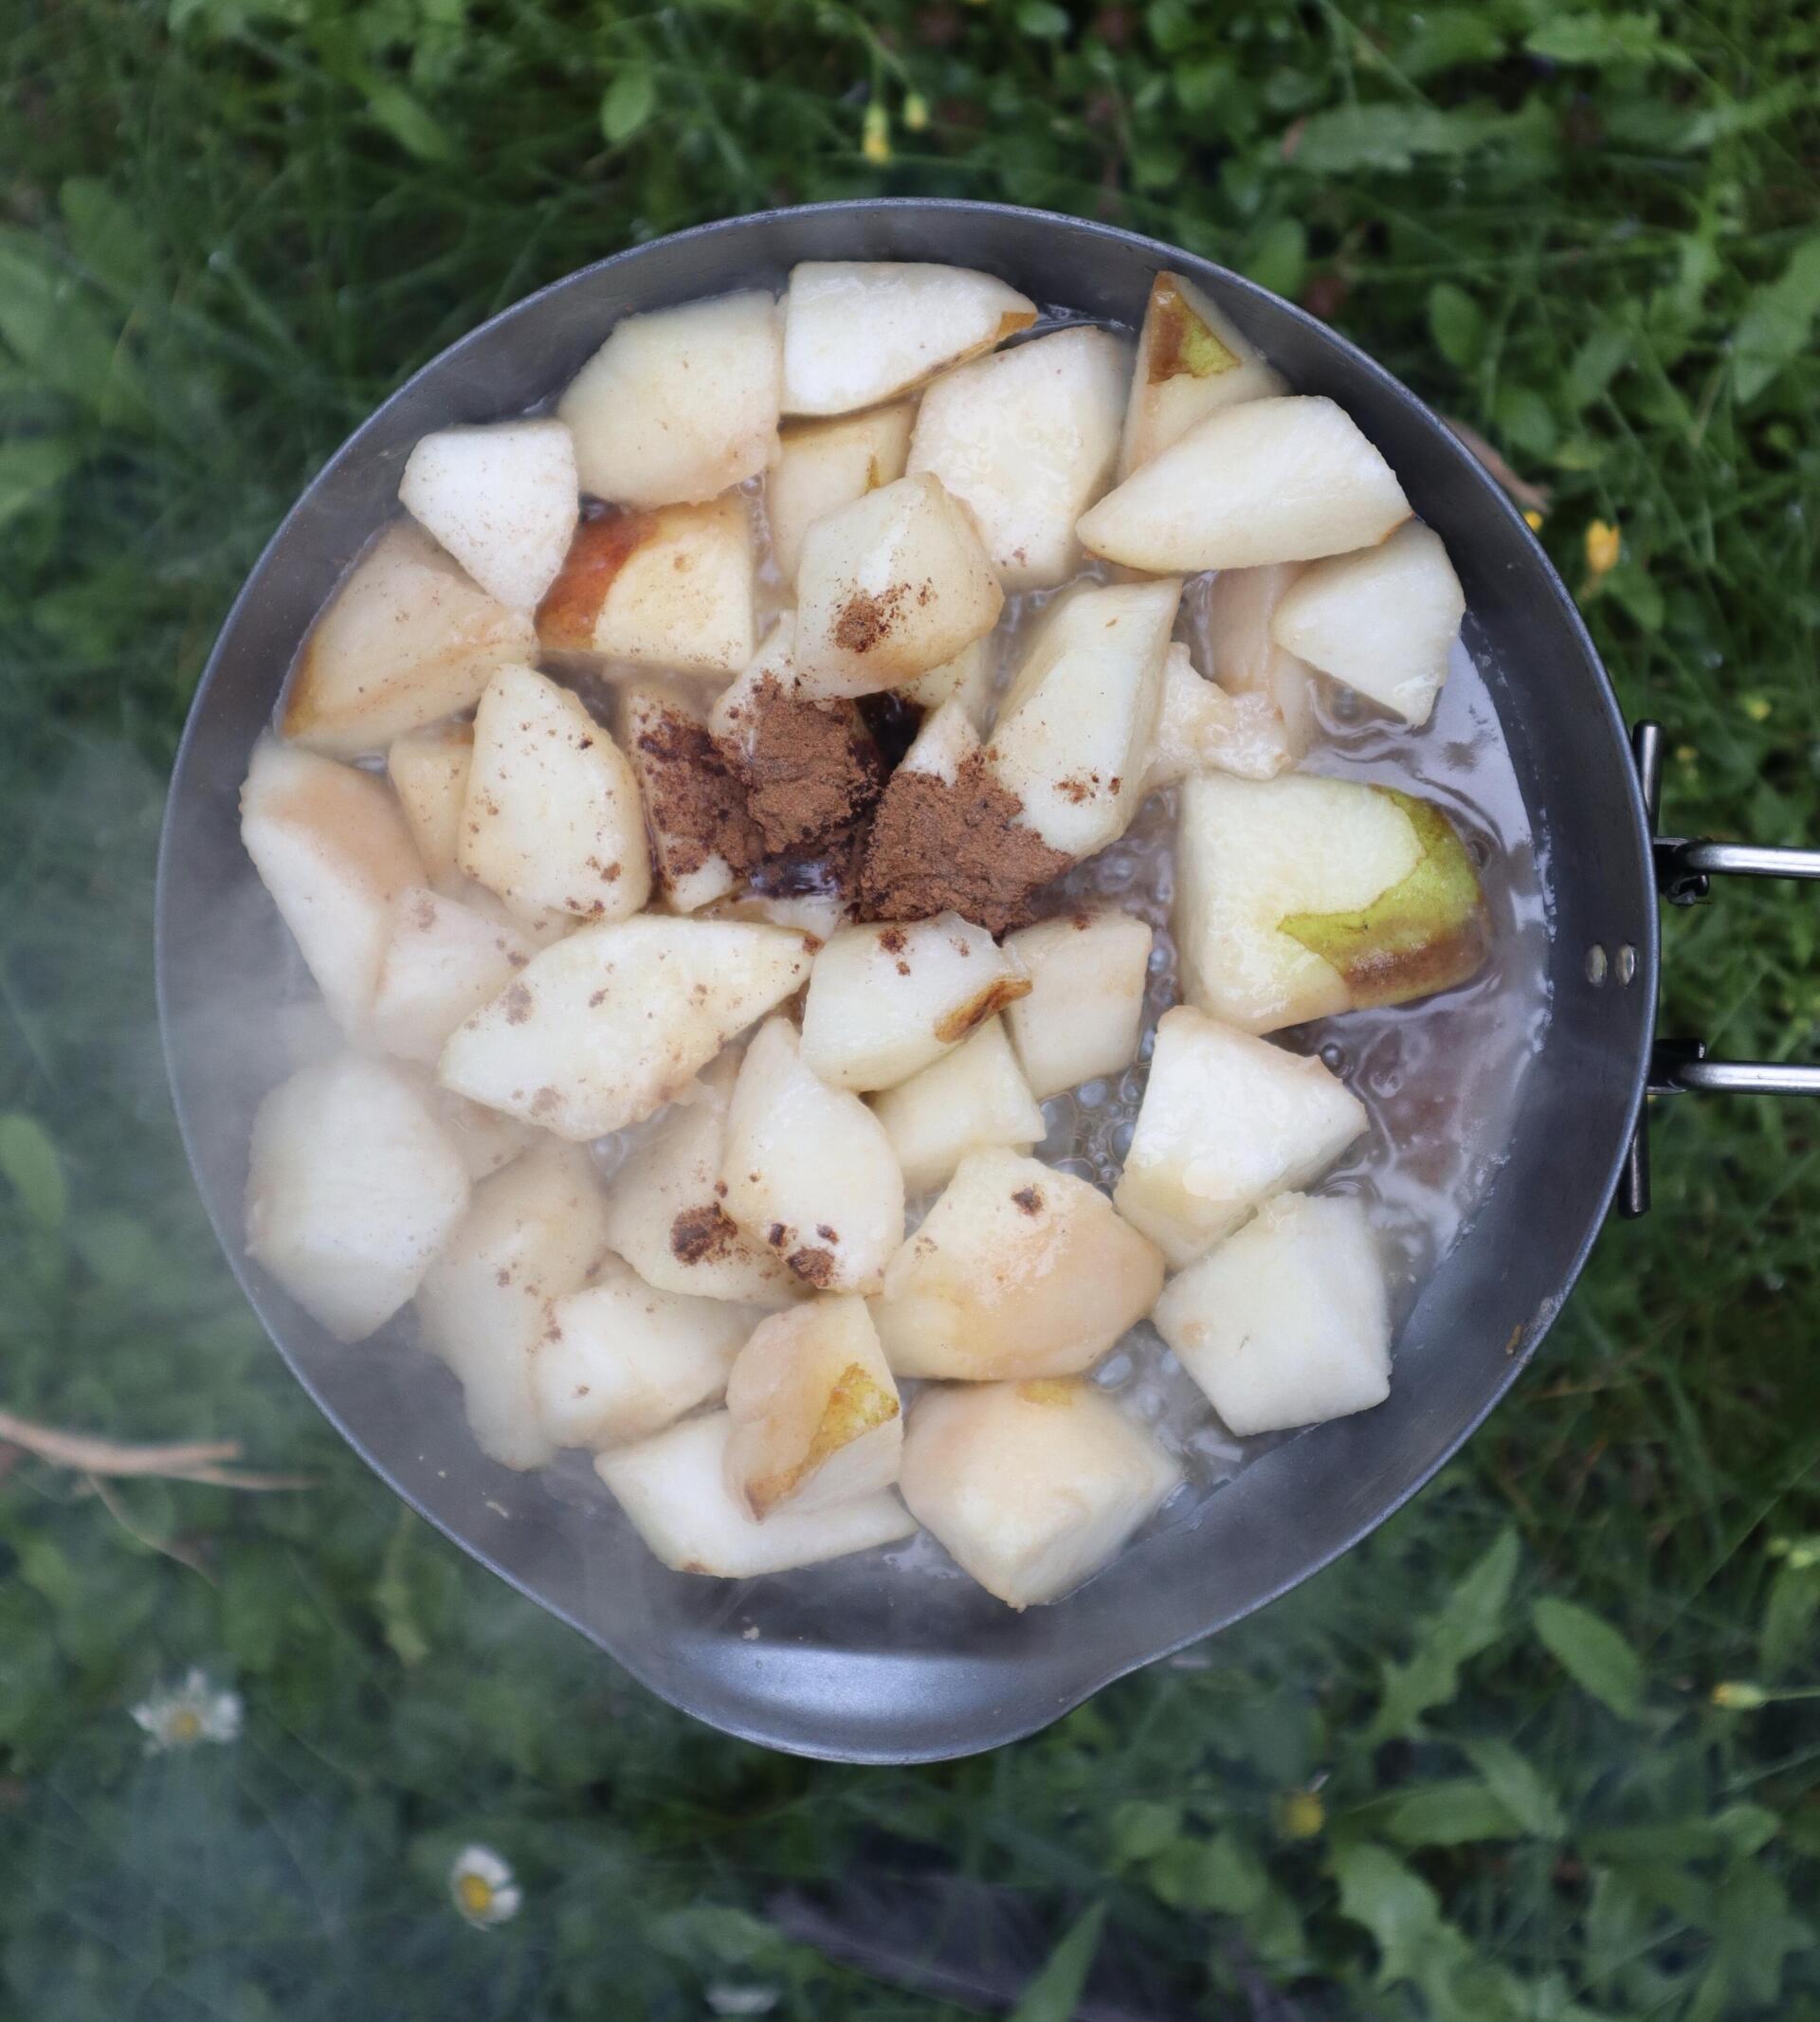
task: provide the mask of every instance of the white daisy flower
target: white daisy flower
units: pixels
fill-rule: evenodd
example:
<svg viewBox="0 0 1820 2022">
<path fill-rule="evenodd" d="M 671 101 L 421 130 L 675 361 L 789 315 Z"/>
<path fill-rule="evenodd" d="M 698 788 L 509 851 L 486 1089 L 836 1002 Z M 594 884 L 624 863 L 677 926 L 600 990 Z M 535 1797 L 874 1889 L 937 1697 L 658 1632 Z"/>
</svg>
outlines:
<svg viewBox="0 0 1820 2022">
<path fill-rule="evenodd" d="M 716 2014 L 725 2016 L 755 2016 L 766 2014 L 776 2005 L 778 1995 L 774 1990 L 754 1985 L 736 1985 L 717 1983 L 706 1989 L 707 2003 Z"/>
<path fill-rule="evenodd" d="M 230 1690 L 214 1688 L 202 1669 L 191 1668 L 181 1685 L 157 1691 L 131 1709 L 133 1719 L 147 1736 L 146 1747 L 150 1754 L 192 1747 L 204 1742 L 225 1744 L 234 1741 L 240 1734 L 244 1711 L 241 1696 Z"/>
<path fill-rule="evenodd" d="M 467 1846 L 456 1856 L 449 1872 L 450 1894 L 461 1916 L 479 1928 L 510 1921 L 521 1908 L 522 1891 L 516 1884 L 510 1865 L 493 1849 L 478 1845 Z"/>
</svg>

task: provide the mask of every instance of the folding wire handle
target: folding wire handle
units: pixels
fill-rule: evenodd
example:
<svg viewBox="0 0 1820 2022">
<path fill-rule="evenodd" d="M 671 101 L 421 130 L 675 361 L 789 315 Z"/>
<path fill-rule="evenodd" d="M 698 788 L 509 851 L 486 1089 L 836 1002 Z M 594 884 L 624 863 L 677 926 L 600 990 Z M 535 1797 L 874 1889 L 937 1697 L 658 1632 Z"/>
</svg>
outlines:
<svg viewBox="0 0 1820 2022">
<path fill-rule="evenodd" d="M 1633 752 L 1653 840 L 1654 865 L 1659 892 L 1672 904 L 1688 905 L 1706 901 L 1714 875 L 1746 875 L 1820 881 L 1820 850 L 1775 847 L 1665 837 L 1655 833 L 1660 801 L 1664 733 L 1660 724 L 1647 720 L 1636 724 L 1632 736 Z M 1657 1039 L 1652 1046 L 1647 1084 L 1649 1096 L 1665 1096 L 1697 1091 L 1820 1096 L 1820 1066 L 1709 1060 L 1703 1041 Z M 1631 1141 L 1618 1193 L 1619 1213 L 1630 1219 L 1648 1211 L 1648 1120 L 1646 1106 Z"/>
</svg>

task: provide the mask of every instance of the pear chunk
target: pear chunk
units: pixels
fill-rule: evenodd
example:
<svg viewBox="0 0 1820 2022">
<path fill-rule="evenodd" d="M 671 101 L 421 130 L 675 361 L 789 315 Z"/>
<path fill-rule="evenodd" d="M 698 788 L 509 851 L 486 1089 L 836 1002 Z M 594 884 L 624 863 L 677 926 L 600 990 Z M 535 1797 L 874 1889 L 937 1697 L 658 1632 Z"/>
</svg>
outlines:
<svg viewBox="0 0 1820 2022">
<path fill-rule="evenodd" d="M 730 1038 L 795 990 L 810 972 L 802 936 L 771 926 L 650 915 L 583 929 L 537 954 L 501 995 L 457 1029 L 443 1052 L 438 1078 L 457 1092 L 579 1141 L 602 1136 L 646 1118 L 678 1094 Z"/>
<path fill-rule="evenodd" d="M 515 1160 L 544 1136 L 532 1126 L 454 1094 L 420 1069 L 410 1075 L 457 1153 L 471 1183 L 478 1183 Z"/>
<path fill-rule="evenodd" d="M 650 1436 L 698 1406 L 721 1397 L 735 1358 L 760 1317 L 755 1308 L 658 1290 L 617 1257 L 609 1257 L 586 1285 L 553 1302 L 531 1359 L 532 1383 L 543 1429 L 554 1446 L 597 1450 Z"/>
<path fill-rule="evenodd" d="M 1104 1566 L 1179 1485 L 1181 1470 L 1155 1440 L 1089 1382 L 1049 1379 L 975 1385 L 924 1394 L 911 1412 L 904 1443 L 901 1487 L 912 1513 L 980 1585 L 1014 1610 L 1056 1600 Z"/>
<path fill-rule="evenodd" d="M 574 448 L 569 430 L 560 421 L 543 419 L 441 430 L 420 440 L 407 463 L 399 489 L 400 502 L 488 594 L 513 612 L 533 613 L 563 564 L 580 508 Z"/>
<path fill-rule="evenodd" d="M 969 1151 L 999 1145 L 1023 1151 L 1041 1141 L 1046 1131 L 1046 1120 L 1018 1065 L 1001 1020 L 993 1017 L 960 1044 L 903 1083 L 874 1097 L 872 1106 L 899 1160 L 906 1191 L 914 1196 L 944 1185 Z"/>
<path fill-rule="evenodd" d="M 592 1161 L 582 1149 L 547 1140 L 476 1188 L 466 1214 L 417 1294 L 424 1345 L 450 1366 L 462 1384 L 469 1425 L 483 1453 L 505 1466 L 521 1469 L 543 1466 L 555 1457 L 555 1445 L 545 1429 L 534 1382 L 534 1358 L 553 1302 L 582 1284 L 604 1257 L 603 1207 Z"/>
<path fill-rule="evenodd" d="M 526 665 L 499 669 L 481 701 L 458 849 L 460 867 L 519 911 L 550 909 L 593 919 L 621 920 L 642 909 L 650 892 L 649 858 L 637 783 L 623 753 L 575 696 Z"/>
<path fill-rule="evenodd" d="M 472 754 L 473 731 L 471 723 L 446 723 L 395 738 L 387 754 L 387 769 L 426 872 L 433 883 L 442 883 L 455 873 L 461 820 Z"/>
<path fill-rule="evenodd" d="M 997 776 L 1023 801 L 1025 821 L 1052 847 L 1077 858 L 1092 854 L 1122 835 L 1137 811 L 1162 692 L 1164 663 L 1181 592 L 1179 580 L 1081 587 L 1062 596 L 1045 613 L 1000 704 L 989 748 Z"/>
<path fill-rule="evenodd" d="M 973 522 L 935 476 L 919 472 L 900 479 L 817 520 L 806 533 L 798 574 L 794 657 L 797 689 L 807 699 L 860 695 L 898 685 L 954 658 L 993 628 L 1003 605 L 1003 593 Z"/>
<path fill-rule="evenodd" d="M 420 885 L 404 888 L 393 902 L 391 935 L 383 960 L 371 1018 L 371 1035 L 382 1049 L 415 1062 L 434 1064 L 451 1032 L 469 1015 L 499 994 L 532 956 L 532 943 L 512 928 L 488 920 L 459 902 Z"/>
<path fill-rule="evenodd" d="M 472 707 L 497 666 L 524 658 L 534 646 L 531 620 L 490 597 L 415 523 L 402 519 L 387 527 L 355 564 L 307 634 L 285 692 L 280 721 L 284 738 L 331 756 L 351 756 L 384 751 L 395 738 Z"/>
<path fill-rule="evenodd" d="M 903 1239 L 904 1184 L 884 1128 L 855 1094 L 825 1085 L 804 1063 L 795 1029 L 786 1017 L 774 1017 L 761 1028 L 748 1047 L 728 1112 L 721 1175 L 725 1209 L 748 1238 L 771 1248 L 804 1284 L 822 1291 L 869 1293 L 878 1289 L 885 1265 Z"/>
<path fill-rule="evenodd" d="M 1271 779 L 1295 762 L 1283 718 L 1272 701 L 1263 694 L 1233 695 L 1198 674 L 1186 645 L 1172 642 L 1165 656 L 1161 699 L 1143 779 L 1144 795 L 1199 771 L 1219 770 L 1246 778 Z"/>
<path fill-rule="evenodd" d="M 786 586 L 794 584 L 805 533 L 815 520 L 903 476 L 916 410 L 911 402 L 901 402 L 847 417 L 793 423 L 781 429 L 778 460 L 766 477 L 765 497 L 774 559 Z"/>
<path fill-rule="evenodd" d="M 1120 483 L 1213 410 L 1247 400 L 1286 394 L 1289 387 L 1206 295 L 1184 277 L 1166 271 L 1157 273 L 1148 299 L 1119 450 L 1118 474 Z"/>
<path fill-rule="evenodd" d="M 948 912 L 914 924 L 851 927 L 834 935 L 815 956 L 803 1018 L 802 1053 L 811 1071 L 832 1087 L 867 1091 L 892 1087 L 926 1066 L 1007 1005 L 1028 993 L 1029 980 L 984 929 Z"/>
<path fill-rule="evenodd" d="M 1427 721 L 1447 673 L 1448 660 L 1465 608 L 1465 594 L 1439 536 L 1412 519 L 1374 548 L 1334 557 L 1308 567 L 1283 595 L 1272 620 L 1271 636 L 1276 645 L 1419 726 Z"/>
<path fill-rule="evenodd" d="M 782 1306 L 808 1289 L 774 1249 L 744 1235 L 725 1209 L 721 1179 L 728 1111 L 741 1059 L 737 1047 L 722 1052 L 654 1123 L 616 1174 L 609 1188 L 606 1227 L 608 1241 L 649 1284 L 664 1290 L 772 1308 Z"/>
<path fill-rule="evenodd" d="M 776 302 L 768 292 L 753 290 L 625 318 L 564 392 L 556 412 L 573 434 L 581 489 L 602 500 L 642 508 L 705 501 L 762 472 L 776 451 L 782 346 Z"/>
<path fill-rule="evenodd" d="M 1163 1282 L 1163 1253 L 1121 1218 L 1102 1194 L 1085 1181 L 1009 1151 L 985 1149 L 968 1155 L 920 1227 L 893 1258 L 872 1313 L 891 1366 L 899 1375 L 979 1380 L 1072 1375 L 1091 1367 L 1153 1304 Z"/>
<path fill-rule="evenodd" d="M 1277 645 L 1270 633 L 1275 611 L 1284 593 L 1302 572 L 1300 564 L 1280 564 L 1221 572 L 1210 581 L 1204 608 L 1211 679 L 1235 699 L 1261 697 L 1270 703 L 1281 722 L 1283 742 L 1291 766 L 1299 763 L 1312 745 L 1317 728 L 1315 704 L 1318 679 L 1312 667 Z"/>
<path fill-rule="evenodd" d="M 953 698 L 926 715 L 897 770 L 901 773 L 929 774 L 950 788 L 956 787 L 962 767 L 982 750 L 979 736 L 962 701 Z"/>
<path fill-rule="evenodd" d="M 902 1540 L 918 1528 L 895 1492 L 884 1490 L 817 1510 L 778 1509 L 764 1523 L 754 1520 L 730 1489 L 725 1477 L 725 1458 L 734 1427 L 727 1412 L 684 1419 L 648 1440 L 598 1456 L 595 1470 L 651 1551 L 665 1565 L 678 1572 L 731 1578 L 746 1578 L 808 1565 Z"/>
<path fill-rule="evenodd" d="M 739 1352 L 727 1383 L 727 1407 L 733 1424 L 724 1457 L 728 1487 L 755 1520 L 767 1521 L 780 1509 L 802 1514 L 879 1493 L 896 1483 L 902 1442 L 902 1419 L 898 1389 L 863 1301 L 855 1298 L 821 1299 L 765 1320 Z"/>
<path fill-rule="evenodd" d="M 1376 543 L 1410 516 L 1410 505 L 1389 465 L 1344 410 L 1324 396 L 1253 399 L 1209 414 L 1090 509 L 1078 525 L 1079 536 L 1090 552 L 1148 574 L 1174 574 L 1317 558 Z"/>
<path fill-rule="evenodd" d="M 1182 789 L 1174 920 L 1186 998 L 1203 1010 L 1248 1031 L 1265 1032 L 1349 1010 L 1398 1003 L 1455 986 L 1478 973 L 1489 946 L 1487 920 L 1472 860 L 1444 812 L 1432 803 L 1362 782 L 1297 774 L 1259 783 L 1210 773 L 1189 780 Z"/>
<path fill-rule="evenodd" d="M 953 659 L 900 685 L 897 692 L 902 699 L 930 712 L 951 700 L 959 703 L 976 731 L 984 735 L 992 712 L 996 666 L 991 635 L 974 641 Z"/>
<path fill-rule="evenodd" d="M 1382 1261 L 1365 1209 L 1353 1198 L 1311 1197 L 1292 1192 L 1268 1202 L 1252 1221 L 1170 1284 L 1155 1309 L 1156 1325 L 1232 1432 L 1244 1436 L 1304 1426 L 1365 1410 L 1382 1402 L 1389 1394 L 1391 1324 Z"/>
<path fill-rule="evenodd" d="M 659 886 L 670 910 L 689 914 L 733 891 L 742 873 L 764 853 L 762 837 L 747 811 L 745 791 L 719 751 L 701 709 L 675 687 L 643 681 L 627 686 L 622 695 L 622 718 L 626 745 L 648 822 Z"/>
<path fill-rule="evenodd" d="M 1168 1011 L 1159 1021 L 1143 1102 L 1114 1200 L 1123 1217 L 1158 1244 L 1174 1268 L 1190 1264 L 1238 1226 L 1262 1201 L 1316 1179 L 1369 1127 L 1364 1104 L 1317 1058 L 1294 1055 L 1183 1006 Z"/>
<path fill-rule="evenodd" d="M 255 1118 L 246 1208 L 247 1249 L 328 1332 L 347 1342 L 371 1335 L 406 1303 L 461 1219 L 468 1198 L 468 1181 L 460 1157 L 418 1089 L 397 1068 L 357 1054 L 346 1053 L 301 1069 L 265 1097 Z"/>
<path fill-rule="evenodd" d="M 783 410 L 793 415 L 838 415 L 893 399 L 946 368 L 986 351 L 1036 320 L 1036 304 L 992 275 L 950 266 L 912 263 L 809 263 L 792 269 L 785 301 Z"/>
<path fill-rule="evenodd" d="M 1033 925 L 1008 938 L 1006 947 L 1030 976 L 1031 993 L 1006 1011 L 1010 1034 L 1032 1094 L 1039 1102 L 1095 1079 L 1119 1076 L 1137 1057 L 1153 932 L 1145 921 L 1113 907 L 1080 911 Z"/>
<path fill-rule="evenodd" d="M 266 738 L 258 742 L 240 798 L 242 840 L 337 1022 L 352 1036 L 361 1032 L 369 1016 L 391 933 L 392 902 L 400 891 L 423 882 L 423 870 L 409 830 L 386 784 L 365 773 Z"/>
<path fill-rule="evenodd" d="M 1009 592 L 1056 587 L 1081 560 L 1074 524 L 1111 481 L 1131 368 L 1130 346 L 1100 329 L 1079 327 L 1060 331 L 949 372 L 928 388 L 919 408 L 907 467 L 934 473 L 973 516 L 1003 588 Z"/>
<path fill-rule="evenodd" d="M 537 639 L 547 651 L 726 680 L 747 664 L 755 649 L 754 572 L 756 560 L 745 501 L 737 491 L 705 503 L 642 512 L 610 510 L 580 522 L 563 566 L 537 613 Z"/>
</svg>

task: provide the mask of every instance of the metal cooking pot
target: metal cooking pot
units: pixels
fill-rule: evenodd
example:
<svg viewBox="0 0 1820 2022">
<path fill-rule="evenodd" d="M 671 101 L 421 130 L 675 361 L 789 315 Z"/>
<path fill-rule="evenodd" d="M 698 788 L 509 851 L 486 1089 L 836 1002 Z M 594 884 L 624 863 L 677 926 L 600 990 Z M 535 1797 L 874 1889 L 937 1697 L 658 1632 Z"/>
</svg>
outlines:
<svg viewBox="0 0 1820 2022">
<path fill-rule="evenodd" d="M 499 316 L 425 367 L 340 448 L 279 529 L 230 611 L 194 700 L 170 793 L 157 883 L 157 980 L 170 1076 L 191 1166 L 225 1250 L 268 1332 L 318 1405 L 397 1494 L 485 1565 L 584 1634 L 674 1705 L 734 1735 L 810 1756 L 869 1762 L 941 1759 L 1038 1730 L 1115 1678 L 1237 1620 L 1323 1566 L 1383 1521 L 1449 1457 L 1509 1387 L 1547 1331 L 1613 1202 L 1639 1212 L 1647 1196 L 1641 1119 L 1645 1090 L 1732 1086 L 1820 1093 L 1820 1071 L 1714 1064 L 1698 1047 L 1653 1050 L 1658 895 L 1698 897 L 1714 870 L 1820 877 L 1820 855 L 1661 842 L 1652 835 L 1660 734 L 1643 725 L 1636 754 L 1574 604 L 1516 509 L 1438 418 L 1395 379 L 1315 319 L 1219 266 L 1119 229 L 1035 211 L 959 201 L 877 201 L 810 207 L 714 224 L 603 260 Z M 1397 1377 L 1386 1405 L 1288 1439 L 1061 1603 L 1014 1615 L 962 1580 L 826 1580 L 825 1569 L 737 1585 L 667 1573 L 584 1472 L 517 1475 L 482 1458 L 467 1433 L 454 1379 L 411 1343 L 408 1318 L 373 1343 L 337 1344 L 242 1253 L 242 1201 L 253 1109 L 282 1068 L 246 1038 L 273 1029 L 295 975 L 285 934 L 238 841 L 237 792 L 300 640 L 345 568 L 394 506 L 402 461 L 426 431 L 519 412 L 564 383 L 623 315 L 778 279 L 799 260 L 861 258 L 945 261 L 997 273 L 1038 301 L 1137 326 L 1157 268 L 1181 270 L 1210 295 L 1301 392 L 1331 394 L 1384 450 L 1419 515 L 1443 535 L 1467 594 L 1465 641 L 1494 699 L 1552 890 L 1551 1017 L 1526 1081 L 1504 1164 L 1469 1224 L 1423 1286 L 1397 1341 Z"/>
</svg>

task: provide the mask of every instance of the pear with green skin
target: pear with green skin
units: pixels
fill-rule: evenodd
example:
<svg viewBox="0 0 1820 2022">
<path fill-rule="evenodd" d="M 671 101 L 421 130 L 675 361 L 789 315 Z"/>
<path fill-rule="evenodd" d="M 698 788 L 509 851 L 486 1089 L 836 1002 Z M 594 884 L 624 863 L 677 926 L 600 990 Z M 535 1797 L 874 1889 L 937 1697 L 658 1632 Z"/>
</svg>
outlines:
<svg viewBox="0 0 1820 2022">
<path fill-rule="evenodd" d="M 1192 425 L 1221 406 L 1287 392 L 1286 384 L 1202 292 L 1182 276 L 1161 271 L 1154 281 L 1139 338 L 1138 367 L 1131 386 L 1118 465 L 1119 483 L 1179 438 Z"/>
</svg>

